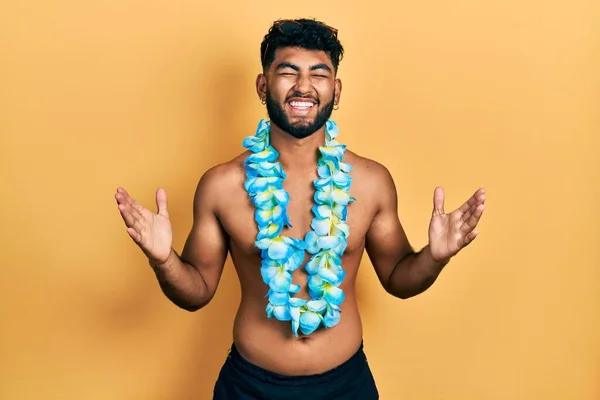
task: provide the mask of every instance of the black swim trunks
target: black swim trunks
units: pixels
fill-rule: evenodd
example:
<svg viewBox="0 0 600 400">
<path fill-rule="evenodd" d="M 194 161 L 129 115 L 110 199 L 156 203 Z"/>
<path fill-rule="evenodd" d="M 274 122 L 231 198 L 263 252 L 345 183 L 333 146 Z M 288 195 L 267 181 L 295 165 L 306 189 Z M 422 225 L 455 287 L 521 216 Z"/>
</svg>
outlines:
<svg viewBox="0 0 600 400">
<path fill-rule="evenodd" d="M 221 370 L 214 388 L 214 395 L 213 400 L 346 400 L 374 400 L 379 399 L 378 391 L 361 343 L 359 350 L 349 359 L 339 366 L 333 369 L 320 374 L 300 376 L 286 376 L 269 371 L 253 364 L 243 358 L 233 344 L 230 352 Z"/>
</svg>

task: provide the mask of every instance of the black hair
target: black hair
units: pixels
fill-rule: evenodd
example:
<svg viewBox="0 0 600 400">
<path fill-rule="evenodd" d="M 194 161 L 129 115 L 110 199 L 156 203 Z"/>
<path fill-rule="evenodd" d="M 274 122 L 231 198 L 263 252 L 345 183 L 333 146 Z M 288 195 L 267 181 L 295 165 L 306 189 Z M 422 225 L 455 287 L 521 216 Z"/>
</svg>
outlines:
<svg viewBox="0 0 600 400">
<path fill-rule="evenodd" d="M 276 21 L 265 36 L 260 47 L 261 61 L 263 69 L 267 69 L 274 60 L 276 49 L 284 47 L 297 47 L 309 50 L 321 50 L 328 54 L 336 72 L 339 64 L 343 57 L 344 50 L 340 42 L 337 37 L 337 30 L 328 26 L 321 22 L 314 19 L 305 19 L 301 19 Z"/>
</svg>

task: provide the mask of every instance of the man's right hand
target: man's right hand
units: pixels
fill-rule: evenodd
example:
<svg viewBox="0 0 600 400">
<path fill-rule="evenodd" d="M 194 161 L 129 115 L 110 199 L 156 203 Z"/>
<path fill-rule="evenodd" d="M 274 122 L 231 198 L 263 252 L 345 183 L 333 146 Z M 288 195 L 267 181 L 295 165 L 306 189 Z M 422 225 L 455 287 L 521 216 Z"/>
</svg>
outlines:
<svg viewBox="0 0 600 400">
<path fill-rule="evenodd" d="M 149 259 L 151 264 L 158 265 L 165 263 L 169 257 L 172 251 L 172 230 L 167 209 L 167 203 L 166 192 L 162 189 L 158 189 L 156 193 L 156 202 L 159 213 L 156 214 L 143 207 L 130 196 L 125 189 L 118 187 L 115 196 L 122 217 L 127 227 L 127 232 L 134 241 Z"/>
</svg>

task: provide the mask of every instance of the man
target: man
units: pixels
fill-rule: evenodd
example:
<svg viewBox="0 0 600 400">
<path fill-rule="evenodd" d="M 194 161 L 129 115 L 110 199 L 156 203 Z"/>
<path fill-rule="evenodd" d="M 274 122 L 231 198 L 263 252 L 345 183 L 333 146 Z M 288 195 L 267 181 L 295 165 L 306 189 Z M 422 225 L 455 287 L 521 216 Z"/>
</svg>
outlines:
<svg viewBox="0 0 600 400">
<path fill-rule="evenodd" d="M 176 305 L 190 311 L 198 310 L 207 305 L 215 294 L 227 254 L 231 254 L 242 288 L 242 300 L 234 322 L 232 347 L 214 389 L 214 399 L 377 399 L 378 393 L 362 347 L 362 329 L 354 292 L 355 280 L 362 254 L 366 250 L 384 289 L 392 295 L 404 299 L 417 295 L 431 286 L 450 259 L 477 236 L 476 226 L 483 212 L 484 192 L 481 188 L 458 209 L 448 215 L 443 211 L 444 197 L 441 187 L 434 190 L 432 216 L 429 227 L 429 245 L 417 252 L 413 251 L 397 215 L 396 189 L 390 173 L 384 166 L 346 150 L 337 139 L 337 127 L 329 119 L 333 109 L 339 104 L 342 85 L 336 74 L 344 51 L 334 29 L 317 21 L 302 19 L 275 22 L 261 44 L 262 71 L 255 80 L 258 96 L 266 106 L 270 120 L 261 122 L 255 135 L 248 136 L 243 144 L 248 150 L 234 159 L 209 169 L 200 179 L 194 198 L 193 227 L 180 256 L 172 247 L 172 237 L 165 190 L 159 189 L 156 194 L 157 215 L 136 203 L 124 189 L 118 188 L 115 197 L 129 234 L 147 256 L 165 295 Z"/>
</svg>

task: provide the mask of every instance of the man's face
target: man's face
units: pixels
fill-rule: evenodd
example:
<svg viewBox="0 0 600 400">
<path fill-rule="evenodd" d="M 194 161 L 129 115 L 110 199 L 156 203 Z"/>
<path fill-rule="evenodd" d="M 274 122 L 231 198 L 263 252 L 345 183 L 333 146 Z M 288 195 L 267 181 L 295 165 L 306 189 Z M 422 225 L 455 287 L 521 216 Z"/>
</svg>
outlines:
<svg viewBox="0 0 600 400">
<path fill-rule="evenodd" d="M 260 75 L 257 82 L 259 95 L 265 99 L 270 121 L 284 131 L 297 138 L 305 138 L 321 128 L 330 117 L 334 106 L 338 102 L 341 89 L 341 82 L 335 78 L 333 65 L 326 52 L 287 47 L 278 49 L 275 54 L 275 58 L 265 75 Z"/>
</svg>

